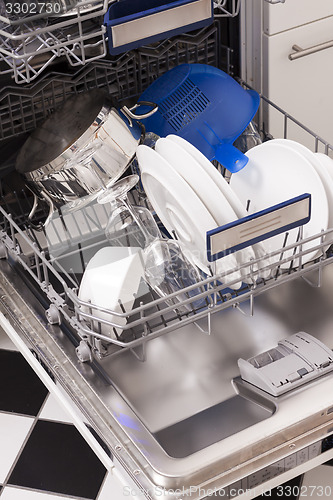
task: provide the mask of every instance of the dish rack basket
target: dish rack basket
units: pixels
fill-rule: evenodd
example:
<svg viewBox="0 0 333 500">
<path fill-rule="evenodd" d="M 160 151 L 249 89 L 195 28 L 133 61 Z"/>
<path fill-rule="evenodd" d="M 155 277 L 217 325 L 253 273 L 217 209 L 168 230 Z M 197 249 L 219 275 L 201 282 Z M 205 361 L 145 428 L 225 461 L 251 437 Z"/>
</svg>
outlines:
<svg viewBox="0 0 333 500">
<path fill-rule="evenodd" d="M 271 254 L 280 258 L 276 263 L 263 266 L 272 270 L 270 279 L 253 279 L 252 284 L 245 284 L 238 290 L 226 289 L 217 275 L 205 277 L 197 284 L 183 289 L 168 296 L 168 303 L 162 298 L 158 298 L 152 290 L 147 290 L 143 298 L 138 298 L 132 310 L 126 312 L 121 303 L 123 312 L 112 311 L 112 321 L 105 319 L 98 319 L 98 311 L 111 315 L 111 311 L 80 300 L 78 296 L 79 282 L 78 275 L 82 275 L 85 267 L 83 243 L 86 238 L 85 230 L 92 234 L 99 235 L 90 246 L 97 250 L 100 246 L 107 245 L 104 236 L 104 231 L 109 215 L 106 205 L 91 205 L 84 214 L 85 224 L 77 224 L 75 212 L 63 215 L 58 219 L 62 223 L 65 216 L 65 226 L 71 223 L 77 234 L 71 229 L 71 237 L 78 239 L 78 244 L 69 248 L 68 253 L 62 252 L 61 257 L 54 256 L 49 251 L 50 232 L 37 231 L 27 224 L 29 200 L 16 193 L 9 194 L 4 191 L 1 198 L 6 202 L 0 209 L 0 255 L 22 269 L 27 278 L 45 294 L 49 302 L 49 307 L 45 314 L 50 324 L 66 323 L 77 336 L 77 353 L 81 361 L 90 361 L 94 355 L 100 358 L 107 356 L 115 356 L 129 348 L 138 359 L 145 360 L 146 342 L 191 323 L 196 324 L 203 333 L 211 334 L 210 323 L 211 315 L 227 308 L 240 309 L 242 304 L 248 302 L 251 306 L 245 310 L 252 315 L 254 310 L 254 298 L 259 294 L 301 276 L 314 286 L 320 285 L 322 268 L 333 262 L 333 227 L 308 239 L 300 238 L 296 244 L 286 246 Z M 285 128 L 286 139 L 290 120 L 313 138 L 314 151 L 333 152 L 333 148 L 314 133 L 289 116 L 263 96 L 261 96 L 261 109 L 271 105 L 280 112 Z M 52 248 L 63 247 L 64 241 L 61 231 L 52 230 Z M 321 256 L 315 260 L 304 265 L 302 263 L 303 256 L 317 248 L 322 250 Z M 82 267 L 79 271 L 63 266 L 63 258 L 75 257 Z M 134 203 L 149 206 L 147 199 L 134 189 L 131 193 Z M 254 275 L 253 268 L 260 258 L 248 264 L 243 264 L 250 283 Z M 182 304 L 188 306 L 185 310 L 169 303 L 179 295 L 182 299 Z M 306 242 L 316 239 L 316 247 L 306 250 L 301 249 Z M 319 274 L 314 284 L 308 277 L 313 270 Z M 191 293 L 194 288 L 200 288 L 200 293 L 195 296 L 195 307 Z M 35 217 L 43 219 L 45 215 L 40 208 Z M 281 270 L 281 264 L 290 263 L 289 269 Z M 294 249 L 293 255 L 284 256 L 288 249 Z M 110 334 L 105 334 L 106 325 L 109 329 Z M 267 136 L 263 126 L 260 131 Z M 295 269 L 294 264 L 296 258 L 298 263 Z"/>
<path fill-rule="evenodd" d="M 53 0 L 42 2 L 35 0 L 28 0 L 24 2 L 9 0 L 0 3 L 0 74 L 11 76 L 17 84 L 26 84 L 35 80 L 52 64 L 64 58 L 73 67 L 83 66 L 92 61 L 102 59 L 107 56 L 107 29 L 103 19 L 112 1 L 106 0 Z M 239 14 L 240 0 L 215 0 L 214 5 L 214 17 L 234 17 Z"/>
<path fill-rule="evenodd" d="M 0 18 L 0 60 L 3 64 L 1 73 L 10 75 L 16 83 L 28 83 L 34 80 L 52 63 L 64 56 L 71 66 L 80 66 L 97 59 L 103 58 L 106 54 L 105 27 L 102 22 L 103 16 L 108 7 L 108 0 L 98 0 L 94 1 L 82 0 L 77 2 L 69 0 L 62 0 L 58 2 L 16 2 L 12 1 L 1 3 Z M 42 7 L 49 6 L 49 10 L 41 11 Z"/>
<path fill-rule="evenodd" d="M 219 44 L 219 29 L 216 22 L 210 27 L 164 41 L 153 47 L 149 46 L 135 50 L 109 61 L 95 61 L 82 68 L 76 69 L 74 73 L 56 73 L 42 75 L 37 82 L 33 82 L 28 85 L 5 88 L 0 92 L 0 139 L 9 139 L 33 130 L 42 121 L 47 117 L 54 108 L 61 105 L 69 96 L 96 88 L 104 89 L 120 101 L 137 98 L 156 78 L 178 64 L 187 63 L 199 63 L 222 67 L 228 73 L 232 73 L 232 51 L 227 47 Z"/>
<path fill-rule="evenodd" d="M 24 2 L 12 0 L 5 0 L 0 3 L 0 75 L 8 75 L 18 84 L 28 84 L 38 78 L 53 64 L 64 58 L 73 67 L 83 66 L 92 61 L 103 59 L 107 56 L 107 47 L 108 39 L 106 33 L 107 29 L 103 20 L 110 4 L 120 0 L 52 0 L 44 2 L 37 0 L 28 0 Z M 232 18 L 238 16 L 240 11 L 241 0 L 214 0 L 214 18 Z M 280 3 L 286 0 L 264 0 L 270 3 Z"/>
<path fill-rule="evenodd" d="M 81 301 L 78 296 L 79 283 L 87 263 L 85 251 L 96 251 L 107 244 L 104 231 L 109 215 L 107 205 L 89 206 L 83 213 L 84 220 L 78 225 L 75 213 L 61 214 L 53 233 L 38 229 L 48 214 L 42 205 L 36 210 L 31 224 L 29 220 L 32 204 L 32 197 L 26 189 L 7 186 L 5 176 L 9 168 L 11 180 L 14 161 L 12 156 L 2 154 L 1 176 L 0 233 L 0 256 L 16 267 L 35 290 L 48 300 L 47 318 L 50 324 L 64 324 L 73 332 L 79 358 L 86 362 L 93 357 L 116 356 L 125 350 L 131 350 L 136 357 L 144 361 L 148 341 L 186 325 L 195 323 L 204 333 L 211 333 L 210 323 L 211 315 L 229 307 L 240 309 L 242 303 L 250 302 L 250 315 L 253 311 L 255 296 L 288 281 L 317 270 L 319 283 L 322 268 L 331 262 L 333 257 L 328 241 L 333 241 L 333 228 L 312 238 L 323 251 L 321 257 L 302 266 L 302 256 L 308 252 L 301 249 L 305 240 L 301 239 L 296 243 L 294 256 L 283 258 L 288 246 L 276 252 L 280 260 L 272 266 L 273 272 L 268 280 L 255 280 L 253 271 L 256 261 L 243 265 L 251 283 L 245 284 L 238 290 L 226 289 L 216 275 L 205 277 L 191 288 L 183 288 L 179 293 L 186 310 L 169 304 L 171 300 L 177 301 L 178 291 L 165 299 L 156 296 L 154 292 L 146 287 L 142 296 L 137 298 L 131 311 L 112 312 L 112 322 L 98 319 L 98 309 L 95 305 Z M 54 73 L 28 85 L 8 88 L 0 94 L 0 146 L 14 143 L 17 151 L 17 143 L 55 108 L 71 95 L 95 88 L 103 88 L 120 100 L 135 102 L 144 89 L 156 78 L 178 64 L 185 63 L 211 64 L 232 73 L 232 49 L 220 45 L 218 27 L 216 22 L 210 27 L 161 42 L 157 47 L 144 47 L 128 53 L 112 61 L 95 61 L 73 74 Z M 269 138 L 266 122 L 267 111 L 273 107 L 281 119 L 284 137 L 288 138 L 290 131 L 298 127 L 312 140 L 313 150 L 333 154 L 333 147 L 312 132 L 261 95 L 261 105 L 255 119 L 263 139 Z M 64 236 L 61 232 L 64 220 L 72 229 L 71 236 L 75 235 L 75 243 L 59 253 L 57 249 L 64 247 Z M 140 191 L 134 189 L 131 193 L 134 203 L 150 207 L 147 200 Z M 291 264 L 289 270 L 282 270 L 280 264 L 299 258 L 299 265 L 295 269 Z M 201 289 L 194 304 L 190 293 L 193 287 Z M 95 235 L 92 243 L 89 239 L 88 249 L 83 247 L 89 233 Z M 79 269 L 75 268 L 67 263 L 71 260 L 79 265 Z M 111 333 L 105 334 L 105 327 Z"/>
</svg>

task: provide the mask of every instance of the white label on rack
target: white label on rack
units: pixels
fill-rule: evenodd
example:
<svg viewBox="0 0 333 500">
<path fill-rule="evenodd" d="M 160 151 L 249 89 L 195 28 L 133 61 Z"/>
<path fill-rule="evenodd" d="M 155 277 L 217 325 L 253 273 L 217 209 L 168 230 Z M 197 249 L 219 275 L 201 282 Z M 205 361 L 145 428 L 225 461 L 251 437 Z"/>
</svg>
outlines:
<svg viewBox="0 0 333 500">
<path fill-rule="evenodd" d="M 209 261 L 212 261 L 223 256 L 230 251 L 235 251 L 285 231 L 293 227 L 305 224 L 310 218 L 310 214 L 311 202 L 310 195 L 305 194 L 301 196 L 238 220 L 234 222 L 207 232 L 207 256 Z"/>
<path fill-rule="evenodd" d="M 212 14 L 211 0 L 199 0 L 179 7 L 168 9 L 161 12 L 146 16 L 120 24 L 111 27 L 112 31 L 112 44 L 114 48 L 122 46 L 140 40 L 169 31 L 210 18 Z"/>
</svg>

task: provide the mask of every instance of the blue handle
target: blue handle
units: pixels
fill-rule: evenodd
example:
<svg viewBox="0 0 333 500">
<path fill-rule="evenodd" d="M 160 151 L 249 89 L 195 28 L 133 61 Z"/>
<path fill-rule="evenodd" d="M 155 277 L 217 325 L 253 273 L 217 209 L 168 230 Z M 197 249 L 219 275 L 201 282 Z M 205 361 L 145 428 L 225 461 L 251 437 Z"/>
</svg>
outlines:
<svg viewBox="0 0 333 500">
<path fill-rule="evenodd" d="M 239 171 L 244 168 L 248 161 L 248 157 L 246 156 L 231 144 L 229 142 L 224 144 L 220 144 L 215 150 L 215 159 L 228 170 L 232 173 L 235 173 Z"/>
</svg>

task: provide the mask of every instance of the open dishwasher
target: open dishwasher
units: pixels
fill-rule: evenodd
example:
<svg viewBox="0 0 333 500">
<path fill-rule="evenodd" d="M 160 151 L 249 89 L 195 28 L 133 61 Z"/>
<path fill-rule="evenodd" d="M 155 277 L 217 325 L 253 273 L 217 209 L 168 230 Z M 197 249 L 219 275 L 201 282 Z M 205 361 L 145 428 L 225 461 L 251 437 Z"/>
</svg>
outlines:
<svg viewBox="0 0 333 500">
<path fill-rule="evenodd" d="M 331 288 L 333 282 L 332 259 L 333 227 L 304 239 L 301 228 L 296 243 L 276 249 L 272 263 L 263 258 L 256 259 L 271 270 L 269 277 L 256 279 L 254 262 L 243 263 L 244 282 L 239 288 L 226 287 L 215 272 L 201 277 L 195 299 L 191 293 L 193 285 L 160 299 L 143 281 L 129 312 L 121 302 L 111 319 L 101 319 L 96 307 L 80 297 L 78 292 L 87 264 L 96 251 L 106 245 L 105 230 L 110 214 L 109 204 L 90 204 L 77 211 L 57 211 L 50 216 L 47 203 L 34 204 L 36 199 L 13 169 L 17 147 L 45 116 L 67 97 L 85 90 L 104 88 L 119 99 L 133 103 L 155 78 L 180 63 L 198 63 L 222 67 L 230 74 L 232 58 L 231 47 L 221 46 L 219 31 L 221 27 L 217 16 L 216 23 L 192 33 L 176 36 L 155 46 L 140 47 L 117 58 L 94 61 L 75 73 L 53 72 L 27 85 L 6 88 L 0 96 L 2 144 L 0 249 L 1 325 L 51 390 L 55 390 L 49 371 L 62 386 L 110 450 L 110 456 L 104 452 L 74 416 L 75 423 L 108 468 L 113 468 L 123 477 L 127 495 L 149 498 L 252 498 L 332 458 L 333 413 L 331 335 L 333 321 Z M 279 114 L 287 140 L 290 123 L 300 128 L 313 142 L 313 150 L 329 155 L 333 147 L 261 95 L 261 101 L 255 121 L 263 140 L 271 139 L 265 123 L 265 113 L 270 106 Z M 149 201 L 140 187 L 131 189 L 129 196 L 135 205 L 152 211 Z M 308 221 L 309 197 L 292 201 L 301 205 L 300 227 Z M 306 262 L 308 239 L 316 250 L 314 258 Z M 269 378 L 274 381 L 274 391 L 266 389 Z M 278 210 L 289 209 L 292 218 L 292 204 L 288 203 Z M 285 367 L 276 375 L 275 368 L 281 362 Z M 105 333 L 107 325 L 112 327 L 112 335 Z"/>
</svg>

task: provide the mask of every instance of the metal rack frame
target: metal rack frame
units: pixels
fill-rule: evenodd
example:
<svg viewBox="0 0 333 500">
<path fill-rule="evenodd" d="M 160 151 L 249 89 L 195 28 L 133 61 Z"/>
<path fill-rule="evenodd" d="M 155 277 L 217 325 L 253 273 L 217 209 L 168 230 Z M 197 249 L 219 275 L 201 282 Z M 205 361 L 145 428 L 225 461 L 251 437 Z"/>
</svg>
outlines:
<svg viewBox="0 0 333 500">
<path fill-rule="evenodd" d="M 77 2 L 70 0 L 59 0 L 61 7 L 60 15 L 56 17 L 46 13 L 21 12 L 20 15 L 7 12 L 3 6 L 0 12 L 0 60 L 7 69 L 2 69 L 1 74 L 11 75 L 17 84 L 26 84 L 35 80 L 58 58 L 65 57 L 72 67 L 83 66 L 90 62 L 104 58 L 107 54 L 107 45 L 106 28 L 103 22 L 103 17 L 109 6 L 109 0 L 97 0 L 92 4 L 90 0 L 81 0 Z M 214 18 L 230 18 L 238 16 L 240 11 L 240 0 L 214 0 Z M 264 0 L 270 3 L 280 3 L 286 0 Z M 28 0 L 24 5 L 30 5 Z"/>
<path fill-rule="evenodd" d="M 16 28 L 11 34 L 2 35 L 2 44 L 0 47 L 0 57 L 6 64 L 9 68 L 6 72 L 12 74 L 16 83 L 28 83 L 35 79 L 57 58 L 62 57 L 66 57 L 71 66 L 83 65 L 106 56 L 105 26 L 100 26 L 98 30 L 89 28 L 88 21 L 84 21 L 78 20 L 77 25 L 64 28 L 56 28 L 52 29 L 48 27 L 47 31 L 43 30 L 36 32 L 34 27 L 27 27 L 26 37 L 22 40 L 19 35 L 16 36 L 20 28 Z"/>
<path fill-rule="evenodd" d="M 240 10 L 240 0 L 214 0 L 214 13 L 215 17 L 234 17 L 238 15 Z"/>
<path fill-rule="evenodd" d="M 256 281 L 253 266 L 261 260 L 257 259 L 248 264 L 243 264 L 249 278 L 253 277 L 253 285 L 245 285 L 240 291 L 227 291 L 217 275 L 207 277 L 197 284 L 183 289 L 178 293 L 183 295 L 199 287 L 204 291 L 195 296 L 195 300 L 206 299 L 207 306 L 192 310 L 187 313 L 179 313 L 176 306 L 166 304 L 163 298 L 153 298 L 147 303 L 142 303 L 130 311 L 121 313 L 105 309 L 79 299 L 77 283 L 68 275 L 64 278 L 56 269 L 44 250 L 39 249 L 37 243 L 18 226 L 10 215 L 0 207 L 2 219 L 0 227 L 1 256 L 9 258 L 20 264 L 50 301 L 50 307 L 46 314 L 51 324 L 60 324 L 64 318 L 78 334 L 81 339 L 89 344 L 98 356 L 115 355 L 122 350 L 131 350 L 141 360 L 145 359 L 144 345 L 148 341 L 175 330 L 186 324 L 194 323 L 203 318 L 207 318 L 207 328 L 204 333 L 210 334 L 210 319 L 212 314 L 230 307 L 239 308 L 241 303 L 250 300 L 252 315 L 255 296 L 284 283 L 315 271 L 319 272 L 318 283 L 314 284 L 319 287 L 322 268 L 333 262 L 333 255 L 324 251 L 324 247 L 333 243 L 333 228 L 309 238 L 300 240 L 295 244 L 289 245 L 270 254 L 271 257 L 280 256 L 279 261 L 262 267 L 272 269 L 272 278 Z M 137 330 L 137 338 L 126 341 L 101 334 L 102 325 L 120 329 L 126 332 Z M 322 257 L 313 262 L 302 266 L 302 259 L 308 252 L 323 249 Z M 112 314 L 112 318 L 119 318 L 119 322 L 98 319 L 97 311 Z M 290 267 L 287 272 L 281 272 L 280 265 L 291 262 L 299 258 L 297 268 Z M 303 244 L 320 239 L 320 243 L 307 250 L 302 250 Z M 30 250 L 29 260 L 23 253 L 20 246 L 23 241 Z M 289 250 L 295 250 L 295 254 L 284 258 L 283 254 Z M 183 302 L 184 305 L 193 303 L 193 295 Z M 177 291 L 167 297 L 169 300 L 177 297 Z M 134 352 L 133 350 L 143 345 L 143 352 Z M 128 322 L 123 325 L 123 318 Z M 231 274 L 235 269 L 226 274 Z"/>
<path fill-rule="evenodd" d="M 107 12 L 108 0 L 100 0 L 93 10 L 85 12 L 79 5 L 74 11 L 72 15 L 68 17 L 51 18 L 49 17 L 32 21 L 23 17 L 18 20 L 8 18 L 0 15 L 0 59 L 9 69 L 2 71 L 12 75 L 16 83 L 29 83 L 38 77 L 51 63 L 56 58 L 65 56 L 71 66 L 84 65 L 88 62 L 105 57 L 107 52 L 105 35 L 106 29 L 100 18 Z"/>
<path fill-rule="evenodd" d="M 4 25 L 21 26 L 34 21 L 49 19 L 56 23 L 61 23 L 67 18 L 89 14 L 91 12 L 96 12 L 101 13 L 107 9 L 109 0 L 62 0 L 46 2 L 42 2 L 33 0 L 27 0 L 23 6 L 21 2 L 15 2 L 15 0 L 10 0 L 7 6 L 4 2 L 0 8 L 0 22 Z M 70 24 L 73 21 L 69 20 Z"/>
<path fill-rule="evenodd" d="M 60 57 L 66 57 L 69 64 L 74 67 L 85 65 L 89 62 L 104 58 L 107 53 L 107 45 L 106 28 L 103 22 L 103 16 L 107 11 L 109 4 L 109 0 L 97 0 L 92 9 L 85 9 L 92 4 L 86 0 L 79 2 L 75 5 L 72 1 L 60 0 L 63 7 L 63 16 L 53 17 L 42 14 L 11 15 L 5 12 L 0 12 L 0 59 L 8 69 L 2 70 L 2 74 L 8 74 L 12 76 L 17 84 L 30 83 L 40 76 L 50 64 Z M 215 0 L 214 5 L 214 11 L 215 17 L 234 17 L 239 14 L 240 0 Z"/>
<path fill-rule="evenodd" d="M 240 266 L 245 270 L 251 284 L 244 285 L 240 290 L 226 290 L 216 274 L 206 278 L 196 284 L 183 289 L 179 292 L 182 296 L 187 293 L 189 298 L 183 301 L 184 305 L 190 305 L 188 312 L 180 312 L 175 305 L 169 305 L 164 298 L 157 298 L 152 293 L 146 303 L 141 302 L 130 311 L 124 312 L 111 311 L 80 300 L 78 296 L 79 285 L 76 279 L 59 266 L 56 266 L 56 259 L 52 259 L 38 242 L 40 238 L 32 229 L 25 229 L 24 220 L 27 214 L 21 212 L 18 220 L 0 207 L 1 219 L 0 226 L 1 254 L 20 264 L 29 276 L 48 298 L 50 305 L 47 316 L 50 323 L 60 324 L 63 318 L 78 335 L 83 342 L 82 349 L 86 354 L 79 353 L 86 360 L 90 359 L 92 350 L 99 357 L 116 355 L 121 351 L 130 349 L 139 359 L 144 360 L 146 342 L 190 323 L 196 323 L 205 318 L 207 326 L 202 328 L 203 332 L 209 334 L 211 314 L 230 307 L 240 309 L 240 304 L 250 300 L 250 310 L 253 315 L 254 298 L 265 291 L 291 280 L 302 277 L 315 286 L 320 286 L 321 273 L 324 266 L 333 262 L 333 255 L 325 249 L 333 243 L 333 228 L 306 239 L 301 236 L 298 242 L 275 251 L 270 257 L 279 257 L 278 262 L 268 264 L 266 258 L 254 260 L 250 263 Z M 333 152 L 333 147 L 299 122 L 261 95 L 262 106 L 272 106 L 280 112 L 285 125 L 285 137 L 287 137 L 289 120 L 294 122 L 313 137 L 315 150 L 324 149 L 326 153 Z M 262 259 L 265 263 L 263 268 L 274 270 L 268 280 L 256 279 L 253 268 Z M 302 257 L 316 249 L 321 250 L 321 256 L 315 261 L 302 265 Z M 192 309 L 193 297 L 190 292 L 199 286 L 202 291 L 194 297 L 203 300 L 205 305 Z M 314 284 L 304 276 L 313 271 L 318 271 L 318 281 Z M 97 311 L 112 314 L 112 320 L 99 319 Z M 303 246 L 310 241 L 316 241 L 316 245 L 304 251 Z M 103 334 L 101 328 L 106 325 L 110 328 L 110 336 Z M 177 299 L 178 291 L 165 298 L 170 300 Z M 288 271 L 281 270 L 281 264 L 290 263 Z M 285 257 L 285 252 L 294 249 L 293 255 Z M 114 329 L 119 329 L 123 332 L 121 336 L 117 336 Z M 24 246 L 29 250 L 25 255 L 21 248 Z M 234 269 L 225 274 L 230 274 L 239 269 Z M 299 263 L 296 268 L 293 264 L 295 260 Z M 81 250 L 77 248 L 78 259 Z"/>
</svg>

